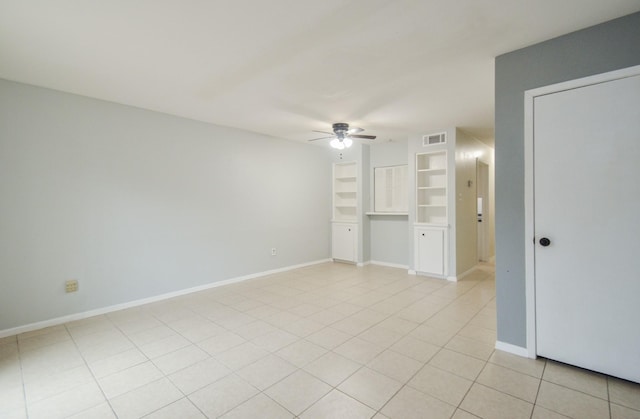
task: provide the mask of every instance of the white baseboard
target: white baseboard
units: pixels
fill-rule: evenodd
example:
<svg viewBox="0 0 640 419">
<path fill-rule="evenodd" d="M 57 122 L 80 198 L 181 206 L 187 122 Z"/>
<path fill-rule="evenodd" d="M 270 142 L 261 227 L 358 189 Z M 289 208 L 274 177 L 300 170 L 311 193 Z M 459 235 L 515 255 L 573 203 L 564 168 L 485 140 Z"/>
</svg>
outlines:
<svg viewBox="0 0 640 419">
<path fill-rule="evenodd" d="M 527 349 L 522 347 L 500 341 L 496 341 L 495 348 L 502 351 L 506 352 L 523 357 L 529 357 L 529 353 Z"/>
<path fill-rule="evenodd" d="M 470 269 L 459 275 L 451 276 L 449 276 L 446 278 L 448 281 L 455 282 L 462 280 L 463 278 L 471 273 L 477 269 L 479 265 L 476 265 Z"/>
<path fill-rule="evenodd" d="M 372 261 L 366 262 L 375 265 L 403 269 L 408 269 L 408 265 L 404 265 L 392 263 L 370 260 Z"/>
<path fill-rule="evenodd" d="M 409 275 L 417 275 L 417 271 L 409 269 L 408 272 Z"/>
<path fill-rule="evenodd" d="M 11 336 L 44 328 L 62 324 L 112 312 L 135 307 L 201 291 L 265 276 L 332 261 L 332 259 L 324 259 L 261 272 L 220 281 L 176 291 L 155 296 L 132 301 L 59 317 L 15 327 L 8 329 L 0 330 L 0 338 Z"/>
</svg>

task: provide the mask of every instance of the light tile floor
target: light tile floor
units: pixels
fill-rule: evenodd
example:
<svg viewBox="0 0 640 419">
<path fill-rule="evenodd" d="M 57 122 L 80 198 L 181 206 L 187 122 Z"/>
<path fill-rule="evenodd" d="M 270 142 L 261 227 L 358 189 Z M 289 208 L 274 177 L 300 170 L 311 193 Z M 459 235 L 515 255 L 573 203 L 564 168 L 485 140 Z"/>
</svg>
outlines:
<svg viewBox="0 0 640 419">
<path fill-rule="evenodd" d="M 49 328 L 0 339 L 0 418 L 216 418 L 457 418 L 640 418 L 640 385 L 541 359 L 531 360 L 494 350 L 496 335 L 495 288 L 492 266 L 483 266 L 458 283 L 408 275 L 403 270 L 377 266 L 358 268 L 352 265 L 325 263 Z"/>
</svg>

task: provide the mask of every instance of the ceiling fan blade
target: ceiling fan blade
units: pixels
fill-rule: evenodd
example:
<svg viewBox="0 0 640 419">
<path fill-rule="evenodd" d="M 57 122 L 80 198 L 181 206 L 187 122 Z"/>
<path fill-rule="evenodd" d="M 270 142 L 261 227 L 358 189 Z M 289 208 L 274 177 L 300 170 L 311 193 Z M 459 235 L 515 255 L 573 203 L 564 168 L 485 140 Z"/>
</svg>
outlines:
<svg viewBox="0 0 640 419">
<path fill-rule="evenodd" d="M 349 135 L 350 138 L 368 139 L 372 140 L 376 138 L 376 136 L 368 135 Z"/>
<path fill-rule="evenodd" d="M 310 141 L 314 141 L 326 139 L 333 138 L 335 138 L 335 136 L 331 135 L 333 136 L 323 137 L 318 138 L 307 140 Z"/>
<path fill-rule="evenodd" d="M 354 128 L 350 128 L 348 131 L 349 134 L 355 134 L 364 131 L 364 129 L 357 127 L 352 127 Z"/>
<path fill-rule="evenodd" d="M 335 135 L 331 132 L 329 132 L 317 130 L 312 130 L 312 132 L 322 133 L 331 135 Z"/>
</svg>

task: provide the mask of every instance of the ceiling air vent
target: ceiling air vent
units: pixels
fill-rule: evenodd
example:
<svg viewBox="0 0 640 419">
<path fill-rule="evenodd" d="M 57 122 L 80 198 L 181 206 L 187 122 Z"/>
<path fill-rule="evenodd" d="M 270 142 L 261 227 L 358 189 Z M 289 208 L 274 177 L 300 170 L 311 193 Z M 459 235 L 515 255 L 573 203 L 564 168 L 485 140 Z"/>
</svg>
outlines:
<svg viewBox="0 0 640 419">
<path fill-rule="evenodd" d="M 447 133 L 443 132 L 441 133 L 431 134 L 423 136 L 423 146 L 426 146 L 438 144 L 442 144 L 446 142 L 446 134 Z"/>
</svg>

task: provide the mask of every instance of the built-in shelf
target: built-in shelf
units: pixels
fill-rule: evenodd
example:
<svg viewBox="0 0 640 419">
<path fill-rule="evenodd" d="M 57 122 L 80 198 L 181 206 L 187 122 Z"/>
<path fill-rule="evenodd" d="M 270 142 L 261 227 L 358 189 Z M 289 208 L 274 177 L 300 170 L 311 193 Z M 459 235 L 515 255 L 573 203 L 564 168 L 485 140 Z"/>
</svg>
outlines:
<svg viewBox="0 0 640 419">
<path fill-rule="evenodd" d="M 396 212 L 392 213 L 388 212 L 366 212 L 365 214 L 369 216 L 408 216 L 408 213 L 402 213 Z"/>
<path fill-rule="evenodd" d="M 355 162 L 349 162 L 347 163 L 335 163 L 333 169 L 333 219 L 337 221 L 356 222 L 357 220 L 357 166 Z"/>
<path fill-rule="evenodd" d="M 416 222 L 422 224 L 447 224 L 447 155 L 446 151 L 429 152 L 416 154 Z"/>
<path fill-rule="evenodd" d="M 333 164 L 333 216 L 331 229 L 332 233 L 332 259 L 337 260 L 351 262 L 357 262 L 358 258 L 358 177 L 358 167 L 356 162 L 342 162 Z"/>
<path fill-rule="evenodd" d="M 421 172 L 446 172 L 446 169 L 444 168 L 433 168 L 431 169 L 419 169 L 416 171 Z"/>
<path fill-rule="evenodd" d="M 444 228 L 448 228 L 451 227 L 447 224 L 439 223 L 414 223 L 414 227 L 433 227 Z"/>
</svg>

